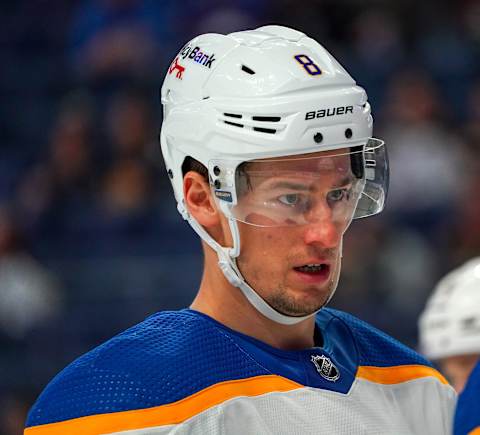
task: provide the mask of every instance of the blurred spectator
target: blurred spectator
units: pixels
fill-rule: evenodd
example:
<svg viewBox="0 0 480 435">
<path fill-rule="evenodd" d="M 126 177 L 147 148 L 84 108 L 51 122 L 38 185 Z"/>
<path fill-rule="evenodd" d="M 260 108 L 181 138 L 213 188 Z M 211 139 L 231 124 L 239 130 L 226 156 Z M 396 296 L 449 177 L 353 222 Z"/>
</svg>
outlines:
<svg viewBox="0 0 480 435">
<path fill-rule="evenodd" d="M 388 138 L 389 152 L 391 163 L 391 177 L 387 212 L 396 222 L 405 224 L 435 239 L 435 233 L 445 220 L 450 218 L 460 193 L 463 181 L 459 169 L 463 166 L 462 155 L 463 144 L 451 128 L 444 127 L 443 120 L 446 116 L 442 109 L 441 101 L 433 84 L 425 73 L 412 70 L 396 76 L 389 88 L 382 135 Z"/>
<path fill-rule="evenodd" d="M 61 295 L 59 285 L 56 279 L 28 254 L 23 245 L 21 236 L 12 217 L 4 207 L 0 212 L 0 326 L 3 335 L 15 339 L 23 339 L 27 333 L 49 319 L 58 314 L 61 308 Z"/>
<path fill-rule="evenodd" d="M 72 207 L 79 207 L 91 193 L 96 168 L 93 163 L 92 146 L 93 113 L 91 104 L 87 96 L 80 94 L 68 95 L 59 108 L 57 118 L 51 130 L 47 155 L 25 175 L 18 188 L 17 205 L 19 209 L 21 220 L 32 235 L 37 234 L 43 237 L 60 234 L 64 226 L 65 213 Z"/>
<path fill-rule="evenodd" d="M 110 143 L 111 151 L 115 158 L 137 158 L 146 160 L 157 166 L 159 165 L 159 153 L 157 153 L 159 146 L 156 140 L 156 132 L 153 126 L 153 109 L 149 106 L 149 101 L 139 90 L 125 90 L 114 94 L 111 99 L 106 111 L 106 126 L 108 139 Z"/>
<path fill-rule="evenodd" d="M 139 242 L 149 240 L 154 230 L 155 220 L 154 204 L 152 200 L 152 179 L 150 171 L 141 161 L 132 159 L 118 159 L 104 174 L 99 187 L 99 191 L 88 206 L 73 216 L 70 223 L 69 236 L 70 241 L 74 241 L 77 249 L 88 242 L 91 250 L 102 252 L 126 252 L 133 240 Z"/>
<path fill-rule="evenodd" d="M 139 162 L 131 160 L 120 160 L 114 164 L 105 176 L 100 198 L 100 204 L 106 216 L 121 216 L 132 215 L 146 208 L 150 203 L 149 199 L 151 192 L 151 180 L 146 170 Z"/>
</svg>

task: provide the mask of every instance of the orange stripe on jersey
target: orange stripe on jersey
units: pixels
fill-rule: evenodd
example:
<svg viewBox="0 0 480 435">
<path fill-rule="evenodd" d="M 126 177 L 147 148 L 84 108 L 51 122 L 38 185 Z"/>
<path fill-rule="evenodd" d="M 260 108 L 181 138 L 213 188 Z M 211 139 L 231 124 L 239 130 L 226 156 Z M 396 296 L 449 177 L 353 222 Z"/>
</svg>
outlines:
<svg viewBox="0 0 480 435">
<path fill-rule="evenodd" d="M 356 377 L 382 384 L 395 384 L 425 377 L 435 377 L 442 383 L 448 385 L 447 380 L 436 370 L 430 367 L 421 365 L 401 365 L 399 366 L 384 367 L 368 366 L 359 366 Z"/>
<path fill-rule="evenodd" d="M 478 426 L 478 427 L 469 432 L 468 435 L 480 435 L 480 426 Z"/>
<path fill-rule="evenodd" d="M 93 435 L 166 425 L 181 423 L 191 417 L 196 415 L 205 410 L 233 398 L 241 396 L 256 396 L 272 392 L 281 392 L 297 389 L 303 386 L 291 380 L 275 375 L 265 375 L 244 379 L 222 382 L 206 388 L 188 397 L 173 403 L 151 408 L 88 416 L 60 422 L 30 427 L 24 430 L 24 435 Z"/>
</svg>

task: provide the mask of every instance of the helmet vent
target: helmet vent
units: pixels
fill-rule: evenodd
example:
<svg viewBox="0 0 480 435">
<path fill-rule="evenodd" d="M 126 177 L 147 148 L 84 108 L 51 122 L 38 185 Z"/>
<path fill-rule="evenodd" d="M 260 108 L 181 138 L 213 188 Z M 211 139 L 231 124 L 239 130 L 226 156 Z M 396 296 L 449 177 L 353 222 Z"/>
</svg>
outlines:
<svg viewBox="0 0 480 435">
<path fill-rule="evenodd" d="M 277 132 L 275 131 L 277 130 L 273 129 L 258 127 L 253 127 L 253 130 L 256 131 L 265 133 L 274 134 Z"/>
<path fill-rule="evenodd" d="M 224 123 L 229 125 L 243 128 L 245 126 L 242 124 L 236 123 L 228 121 L 224 121 Z"/>
<path fill-rule="evenodd" d="M 281 119 L 281 117 L 273 116 L 254 116 L 253 115 L 252 120 L 256 121 L 267 122 L 279 122 Z"/>
<path fill-rule="evenodd" d="M 281 116 L 263 115 L 255 115 L 247 113 L 222 112 L 219 113 L 219 120 L 222 124 L 234 127 L 239 127 L 245 130 L 265 134 L 277 134 L 286 128 L 286 124 Z"/>
<path fill-rule="evenodd" d="M 255 73 L 255 71 L 248 67 L 244 65 L 241 66 L 242 71 L 243 71 L 251 75 L 254 75 Z"/>
</svg>

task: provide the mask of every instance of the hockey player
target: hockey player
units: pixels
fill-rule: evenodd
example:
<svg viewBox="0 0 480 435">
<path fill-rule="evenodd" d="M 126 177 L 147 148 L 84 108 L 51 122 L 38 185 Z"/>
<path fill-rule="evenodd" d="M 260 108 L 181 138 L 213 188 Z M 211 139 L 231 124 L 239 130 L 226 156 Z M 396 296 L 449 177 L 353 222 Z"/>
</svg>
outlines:
<svg viewBox="0 0 480 435">
<path fill-rule="evenodd" d="M 337 287 L 342 253 L 342 237 L 352 220 L 381 212 L 387 192 L 388 168 L 383 141 L 372 138 L 372 119 L 366 93 L 319 43 L 299 32 L 282 26 L 267 26 L 227 35 L 210 34 L 198 36 L 182 48 L 169 69 L 162 88 L 164 119 L 161 134 L 162 151 L 180 212 L 202 239 L 205 257 L 204 272 L 198 293 L 190 309 L 156 314 L 85 355 L 61 372 L 47 387 L 30 412 L 25 434 L 245 434 L 446 434 L 451 430 L 455 393 L 442 376 L 421 356 L 370 326 L 345 313 L 325 308 Z"/>
<path fill-rule="evenodd" d="M 421 351 L 428 358 L 437 362 L 440 370 L 449 380 L 458 393 L 462 390 L 469 375 L 480 356 L 480 256 L 471 260 L 448 274 L 439 282 L 427 303 L 426 307 L 419 320 L 420 344 Z"/>
<path fill-rule="evenodd" d="M 478 362 L 469 377 L 465 387 L 459 397 L 455 414 L 454 431 L 454 435 L 480 435 L 480 429 L 480 362 Z"/>
</svg>

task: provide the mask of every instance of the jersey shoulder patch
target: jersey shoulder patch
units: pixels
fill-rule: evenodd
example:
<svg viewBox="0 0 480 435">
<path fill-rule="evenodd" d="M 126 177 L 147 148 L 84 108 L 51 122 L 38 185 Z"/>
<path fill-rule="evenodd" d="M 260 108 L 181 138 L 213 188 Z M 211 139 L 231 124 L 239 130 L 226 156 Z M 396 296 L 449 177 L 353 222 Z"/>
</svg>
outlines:
<svg viewBox="0 0 480 435">
<path fill-rule="evenodd" d="M 185 310 L 183 311 L 158 313 L 118 335 L 74 361 L 55 377 L 45 389 L 30 411 L 26 425 L 28 427 L 68 420 L 80 417 L 138 409 L 148 408 L 178 401 L 212 385 L 227 380 L 241 379 L 268 374 L 266 370 L 260 366 L 240 349 L 228 335 L 201 317 Z"/>
</svg>

